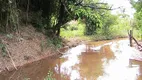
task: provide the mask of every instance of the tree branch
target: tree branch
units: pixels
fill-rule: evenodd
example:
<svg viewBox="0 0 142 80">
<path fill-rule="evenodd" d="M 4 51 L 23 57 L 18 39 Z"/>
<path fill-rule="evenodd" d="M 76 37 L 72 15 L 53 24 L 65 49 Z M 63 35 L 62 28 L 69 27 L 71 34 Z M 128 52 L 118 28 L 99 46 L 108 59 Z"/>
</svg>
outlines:
<svg viewBox="0 0 142 80">
<path fill-rule="evenodd" d="M 76 6 L 81 4 L 83 1 L 84 0 L 79 1 L 79 2 L 75 4 Z"/>
<path fill-rule="evenodd" d="M 115 10 L 115 9 L 120 9 L 121 7 L 118 7 L 118 8 L 112 8 L 112 6 L 110 8 L 107 8 L 107 7 L 98 7 L 94 5 L 92 6 L 92 5 L 83 5 L 83 4 L 80 4 L 79 6 L 86 7 L 93 9 Z M 99 3 L 95 3 L 95 4 L 99 4 Z M 100 3 L 100 4 L 103 4 L 103 3 Z M 105 4 L 105 3 L 104 3 Z"/>
<path fill-rule="evenodd" d="M 108 5 L 108 3 L 94 3 L 97 4 L 101 4 Z"/>
</svg>

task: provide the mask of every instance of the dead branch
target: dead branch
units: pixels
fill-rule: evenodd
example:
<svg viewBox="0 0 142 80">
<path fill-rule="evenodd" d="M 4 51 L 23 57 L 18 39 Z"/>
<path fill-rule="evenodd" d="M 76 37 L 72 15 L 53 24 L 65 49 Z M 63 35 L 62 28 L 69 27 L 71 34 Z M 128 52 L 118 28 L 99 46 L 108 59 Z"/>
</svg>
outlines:
<svg viewBox="0 0 142 80">
<path fill-rule="evenodd" d="M 16 70 L 18 70 L 16 66 L 14 61 L 13 60 L 12 56 L 11 56 L 9 51 L 7 47 L 5 47 L 8 55 L 10 58 L 13 65 Z"/>
<path fill-rule="evenodd" d="M 57 51 L 58 53 L 63 55 L 63 53 L 57 49 Z"/>
</svg>

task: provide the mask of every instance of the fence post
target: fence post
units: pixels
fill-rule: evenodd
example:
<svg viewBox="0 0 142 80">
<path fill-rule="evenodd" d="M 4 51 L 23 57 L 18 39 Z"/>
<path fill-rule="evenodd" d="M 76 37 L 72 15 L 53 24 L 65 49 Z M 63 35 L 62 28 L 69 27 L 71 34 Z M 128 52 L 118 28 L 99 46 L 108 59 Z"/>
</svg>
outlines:
<svg viewBox="0 0 142 80">
<path fill-rule="evenodd" d="M 132 30 L 129 31 L 129 35 L 130 47 L 134 46 L 132 44 L 132 39 L 133 35 L 131 34 L 133 34 Z"/>
</svg>

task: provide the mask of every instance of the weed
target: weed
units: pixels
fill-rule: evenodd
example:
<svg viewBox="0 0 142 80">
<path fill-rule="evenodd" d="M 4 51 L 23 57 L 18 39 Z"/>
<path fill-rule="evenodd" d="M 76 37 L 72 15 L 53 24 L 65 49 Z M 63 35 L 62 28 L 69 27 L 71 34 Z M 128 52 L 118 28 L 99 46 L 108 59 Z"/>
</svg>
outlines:
<svg viewBox="0 0 142 80">
<path fill-rule="evenodd" d="M 13 35 L 11 34 L 7 34 L 6 37 L 9 37 L 7 38 L 12 39 L 13 37 Z"/>
<path fill-rule="evenodd" d="M 41 41 L 40 45 L 42 53 L 43 52 L 45 48 L 46 49 L 49 47 L 55 49 L 61 48 L 62 46 L 62 39 L 57 37 L 53 37 L 55 38 L 49 38 L 45 40 L 47 41 Z"/>
<path fill-rule="evenodd" d="M 44 50 L 44 41 L 41 41 L 40 48 L 41 46 L 41 52 L 45 51 Z"/>
<path fill-rule="evenodd" d="M 3 58 L 4 57 L 7 55 L 6 45 L 1 42 L 0 43 L 0 47 Z"/>
<path fill-rule="evenodd" d="M 57 38 L 53 38 L 52 41 L 56 48 L 61 48 L 62 46 L 62 42 L 61 38 L 55 37 Z"/>
<path fill-rule="evenodd" d="M 57 79 L 53 78 L 53 72 L 49 70 L 48 74 L 45 78 L 44 80 L 55 80 Z"/>
</svg>

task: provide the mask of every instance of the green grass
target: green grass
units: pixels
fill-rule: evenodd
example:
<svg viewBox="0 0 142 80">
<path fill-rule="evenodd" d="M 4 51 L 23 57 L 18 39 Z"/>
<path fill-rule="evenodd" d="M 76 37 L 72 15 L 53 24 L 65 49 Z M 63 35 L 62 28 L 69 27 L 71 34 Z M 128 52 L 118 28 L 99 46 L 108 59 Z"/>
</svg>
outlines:
<svg viewBox="0 0 142 80">
<path fill-rule="evenodd" d="M 61 34 L 60 34 L 62 37 L 69 38 L 75 37 L 84 36 L 84 30 L 85 24 L 81 23 L 82 24 L 72 24 L 65 27 L 67 28 L 62 28 L 61 30 Z M 75 30 L 73 30 L 71 29 L 75 28 Z"/>
<path fill-rule="evenodd" d="M 93 40 L 93 41 L 96 40 L 108 40 L 116 38 L 120 38 L 127 37 L 127 30 L 126 32 L 125 28 L 120 28 L 118 29 L 117 25 L 116 27 L 112 27 L 107 31 L 100 29 L 102 28 L 98 29 L 97 28 L 97 33 L 93 35 L 89 35 L 88 37 L 88 35 L 84 35 L 85 29 L 85 24 L 81 22 L 77 23 L 79 24 L 69 24 L 65 27 L 67 28 L 62 28 L 61 31 L 61 35 L 60 33 L 61 37 L 68 39 L 72 38 L 76 38 L 82 40 L 88 40 L 86 41 L 90 40 L 88 41 Z M 72 30 L 72 28 L 75 28 L 75 30 Z"/>
</svg>

